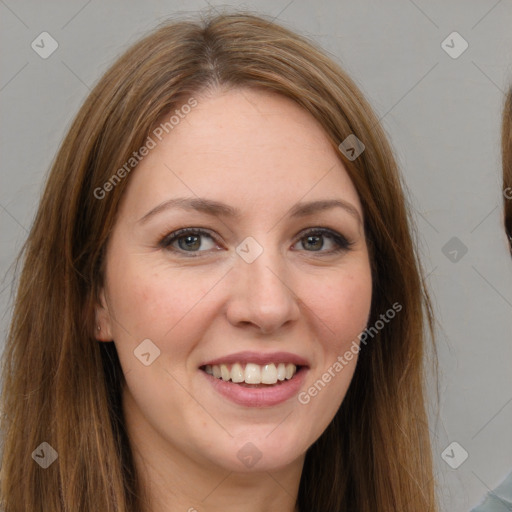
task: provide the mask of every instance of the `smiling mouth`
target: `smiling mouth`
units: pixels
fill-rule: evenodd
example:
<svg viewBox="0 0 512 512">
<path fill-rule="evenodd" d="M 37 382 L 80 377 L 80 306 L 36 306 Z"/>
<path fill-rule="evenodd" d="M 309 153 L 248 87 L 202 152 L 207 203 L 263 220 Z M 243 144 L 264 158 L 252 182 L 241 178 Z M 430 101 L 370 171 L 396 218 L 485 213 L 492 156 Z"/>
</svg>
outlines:
<svg viewBox="0 0 512 512">
<path fill-rule="evenodd" d="M 287 380 L 291 380 L 302 367 L 291 363 L 283 362 L 281 363 L 270 363 L 261 365 L 253 363 L 243 363 L 206 365 L 199 367 L 202 371 L 220 380 L 237 384 L 244 387 L 248 387 L 252 388 L 273 386 L 281 384 Z"/>
</svg>

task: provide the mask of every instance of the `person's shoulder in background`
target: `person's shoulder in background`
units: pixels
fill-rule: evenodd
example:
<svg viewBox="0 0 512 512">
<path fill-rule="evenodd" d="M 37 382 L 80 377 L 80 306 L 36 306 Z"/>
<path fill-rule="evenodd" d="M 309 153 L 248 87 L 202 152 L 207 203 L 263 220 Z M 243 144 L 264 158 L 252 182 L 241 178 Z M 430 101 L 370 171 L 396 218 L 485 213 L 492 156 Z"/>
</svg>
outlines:
<svg viewBox="0 0 512 512">
<path fill-rule="evenodd" d="M 471 510 L 471 512 L 512 512 L 512 470 L 502 483 L 494 490 L 489 492 L 483 502 L 479 505 Z"/>
</svg>

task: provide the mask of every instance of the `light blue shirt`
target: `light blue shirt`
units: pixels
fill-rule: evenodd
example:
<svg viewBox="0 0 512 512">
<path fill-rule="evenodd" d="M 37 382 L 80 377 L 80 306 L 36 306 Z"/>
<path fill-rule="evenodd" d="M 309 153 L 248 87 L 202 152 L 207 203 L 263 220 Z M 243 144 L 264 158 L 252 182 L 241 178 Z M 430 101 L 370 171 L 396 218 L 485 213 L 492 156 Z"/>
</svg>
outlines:
<svg viewBox="0 0 512 512">
<path fill-rule="evenodd" d="M 484 501 L 479 505 L 471 510 L 471 512 L 512 512 L 512 473 L 511 471 L 505 479 L 495 490 L 488 493 Z"/>
</svg>

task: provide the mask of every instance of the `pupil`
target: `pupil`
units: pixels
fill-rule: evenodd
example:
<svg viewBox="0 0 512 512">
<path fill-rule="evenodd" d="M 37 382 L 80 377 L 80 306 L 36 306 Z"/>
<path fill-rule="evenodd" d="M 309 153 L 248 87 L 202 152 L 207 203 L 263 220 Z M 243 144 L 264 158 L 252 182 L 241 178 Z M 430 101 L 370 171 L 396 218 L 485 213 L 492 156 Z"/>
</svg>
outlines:
<svg viewBox="0 0 512 512">
<path fill-rule="evenodd" d="M 189 235 L 185 237 L 180 240 L 185 240 L 186 247 L 184 248 L 189 248 L 196 249 L 199 247 L 200 243 L 198 243 L 199 237 L 193 235 Z"/>
<path fill-rule="evenodd" d="M 317 243 L 317 245 L 316 249 L 314 248 L 312 249 L 317 250 L 321 249 L 323 244 L 321 243 L 320 238 L 319 236 L 308 236 L 307 239 L 307 243 L 310 244 L 312 239 L 313 241 L 315 238 L 317 242 L 320 241 L 320 244 Z M 313 243 L 314 245 L 314 242 Z"/>
</svg>

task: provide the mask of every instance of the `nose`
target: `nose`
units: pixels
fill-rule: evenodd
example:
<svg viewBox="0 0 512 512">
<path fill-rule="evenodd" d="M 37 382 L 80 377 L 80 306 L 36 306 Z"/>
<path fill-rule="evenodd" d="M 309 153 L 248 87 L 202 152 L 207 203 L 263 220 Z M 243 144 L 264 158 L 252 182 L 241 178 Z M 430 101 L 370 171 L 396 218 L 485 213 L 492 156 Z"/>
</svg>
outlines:
<svg viewBox="0 0 512 512">
<path fill-rule="evenodd" d="M 231 292 L 227 309 L 227 317 L 232 325 L 239 327 L 245 324 L 253 325 L 262 333 L 266 334 L 278 331 L 284 324 L 291 324 L 300 317 L 299 299 L 293 288 L 295 284 L 291 278 L 282 255 L 276 250 L 265 249 L 253 262 L 249 263 L 241 257 L 237 257 L 233 269 L 230 273 L 231 285 Z"/>
</svg>

